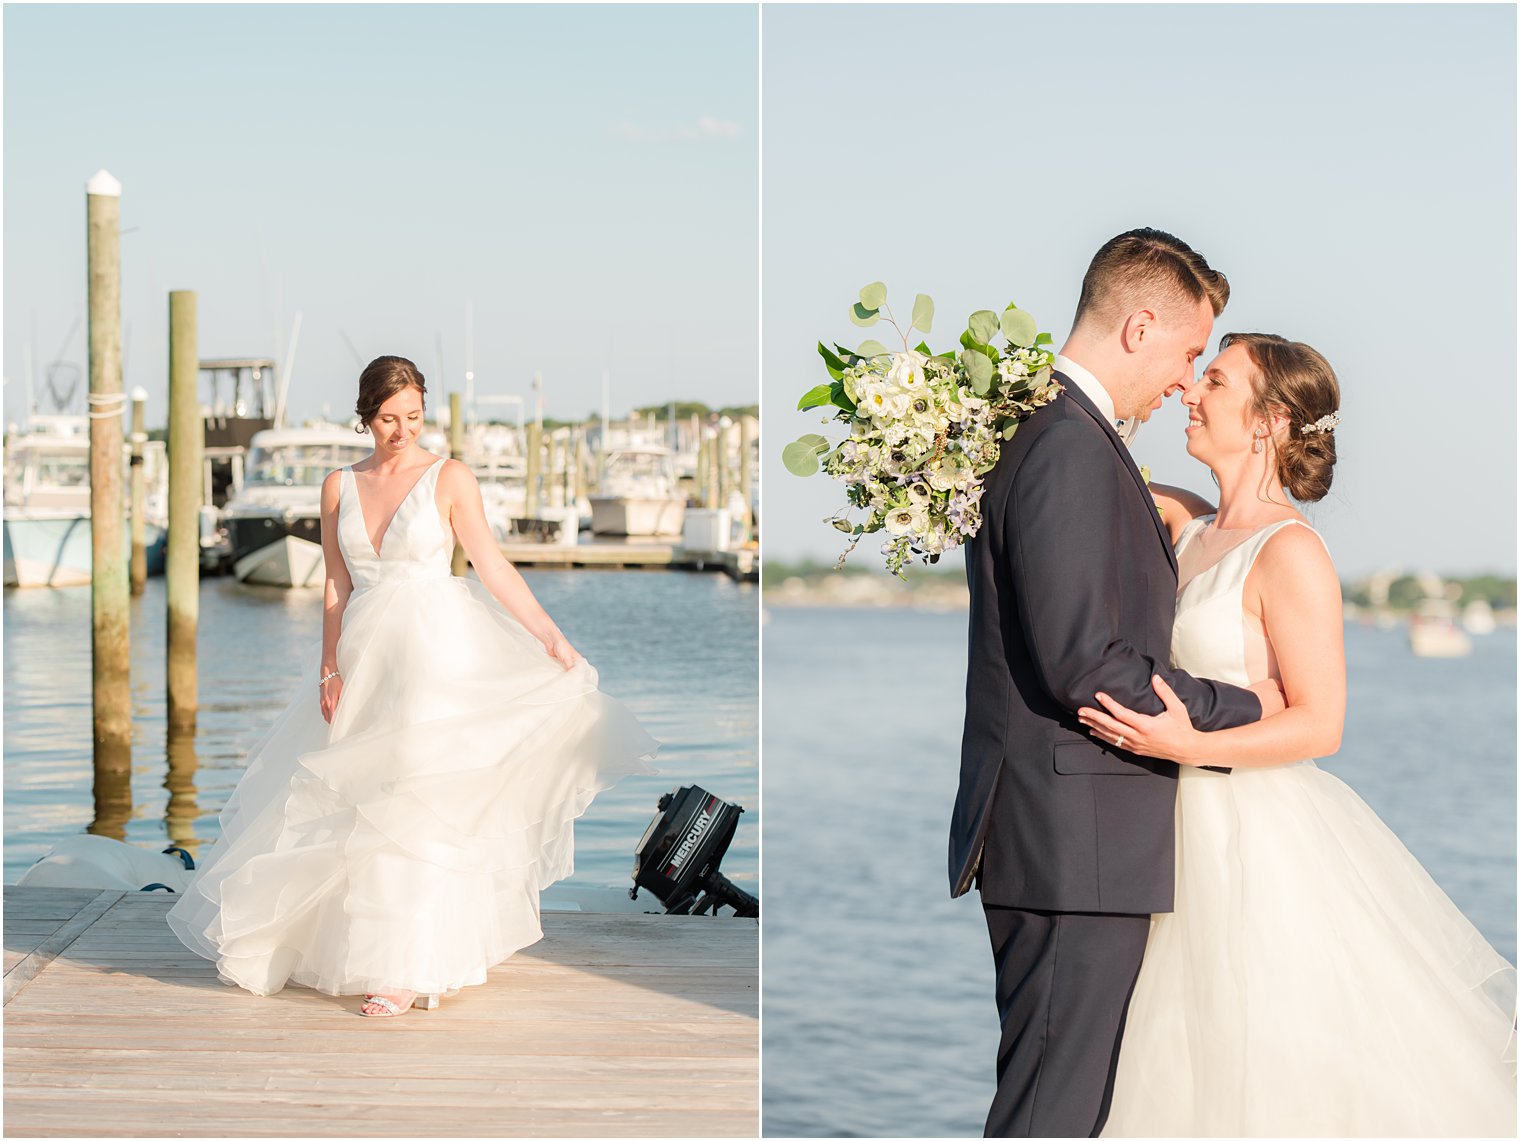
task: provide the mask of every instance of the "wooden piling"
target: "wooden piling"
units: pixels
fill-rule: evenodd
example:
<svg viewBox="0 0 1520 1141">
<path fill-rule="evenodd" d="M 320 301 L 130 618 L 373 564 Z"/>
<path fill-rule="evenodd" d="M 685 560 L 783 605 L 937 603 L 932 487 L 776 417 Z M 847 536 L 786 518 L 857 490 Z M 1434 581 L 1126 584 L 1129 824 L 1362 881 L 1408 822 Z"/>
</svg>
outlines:
<svg viewBox="0 0 1520 1141">
<path fill-rule="evenodd" d="M 130 593 L 135 596 L 142 594 L 146 586 L 147 567 L 145 504 L 146 496 L 145 461 L 145 446 L 147 439 L 145 425 L 145 413 L 146 391 L 137 387 L 132 394 L 133 413 L 132 418 L 130 467 L 131 478 L 130 497 L 131 554 L 130 559 Z"/>
<path fill-rule="evenodd" d="M 708 509 L 718 509 L 722 504 L 722 489 L 721 485 L 722 471 L 721 455 L 722 449 L 722 428 L 717 426 L 708 442 L 708 450 L 706 458 L 708 475 L 705 505 Z"/>
<path fill-rule="evenodd" d="M 562 468 L 563 452 L 559 441 L 560 432 L 556 429 L 549 432 L 547 442 L 546 485 L 545 499 L 549 507 L 563 507 L 563 491 Z"/>
<path fill-rule="evenodd" d="M 537 422 L 527 425 L 526 470 L 526 499 L 525 510 L 528 518 L 539 518 L 541 502 L 540 482 L 542 439 L 541 427 Z"/>
<path fill-rule="evenodd" d="M 751 507 L 752 499 L 752 484 L 750 458 L 751 444 L 750 418 L 742 413 L 739 418 L 740 453 L 738 479 L 739 487 L 743 502 L 742 516 L 743 520 L 742 536 L 745 543 L 752 539 L 754 521 Z"/>
<path fill-rule="evenodd" d="M 574 432 L 574 445 L 575 465 L 574 472 L 573 493 L 576 503 L 586 497 L 588 484 L 587 469 L 588 460 L 584 427 L 577 427 Z"/>
<path fill-rule="evenodd" d="M 129 774 L 131 726 L 129 589 L 122 480 L 123 410 L 120 257 L 120 183 L 102 169 L 87 185 L 87 264 L 92 572 L 92 681 L 95 778 L 98 786 Z"/>
<path fill-rule="evenodd" d="M 203 428 L 197 396 L 198 358 L 197 297 L 193 290 L 169 293 L 169 400 L 167 457 L 169 465 L 169 525 L 166 554 L 167 631 L 166 658 L 167 711 L 169 732 L 194 732 L 198 702 L 197 647 L 199 576 L 199 518 L 202 488 Z"/>
<path fill-rule="evenodd" d="M 449 445 L 451 458 L 462 459 L 465 448 L 465 439 L 461 393 L 450 393 L 448 398 L 449 414 Z M 457 577 L 465 577 L 468 561 L 465 550 L 456 537 L 451 563 L 452 574 Z"/>
</svg>

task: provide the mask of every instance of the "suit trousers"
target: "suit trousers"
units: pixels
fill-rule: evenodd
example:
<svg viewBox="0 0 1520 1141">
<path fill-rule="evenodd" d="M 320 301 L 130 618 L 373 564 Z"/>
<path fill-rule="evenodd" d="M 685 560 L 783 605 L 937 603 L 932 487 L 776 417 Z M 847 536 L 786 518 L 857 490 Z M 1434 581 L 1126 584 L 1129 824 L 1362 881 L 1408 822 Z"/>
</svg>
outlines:
<svg viewBox="0 0 1520 1141">
<path fill-rule="evenodd" d="M 1107 1117 L 1125 1018 L 1148 936 L 1150 916 L 1040 911 L 984 905 L 996 968 L 996 995 L 1001 1026 L 997 1065 L 997 1090 L 986 1122 L 986 1137 L 1097 1137 Z"/>
</svg>

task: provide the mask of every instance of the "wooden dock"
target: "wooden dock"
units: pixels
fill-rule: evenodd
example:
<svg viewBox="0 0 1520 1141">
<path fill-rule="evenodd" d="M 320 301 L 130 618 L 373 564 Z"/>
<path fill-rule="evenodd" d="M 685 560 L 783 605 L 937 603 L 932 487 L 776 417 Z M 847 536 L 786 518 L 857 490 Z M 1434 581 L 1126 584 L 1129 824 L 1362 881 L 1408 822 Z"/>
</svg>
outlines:
<svg viewBox="0 0 1520 1141">
<path fill-rule="evenodd" d="M 732 918 L 544 912 L 546 938 L 492 970 L 488 984 L 444 1000 L 440 1008 L 386 1020 L 360 1017 L 358 997 L 338 999 L 297 987 L 263 998 L 219 982 L 213 965 L 181 946 L 163 921 L 172 895 L 7 887 L 4 898 L 4 1136 L 583 1136 L 758 1136 L 757 921 Z"/>
</svg>

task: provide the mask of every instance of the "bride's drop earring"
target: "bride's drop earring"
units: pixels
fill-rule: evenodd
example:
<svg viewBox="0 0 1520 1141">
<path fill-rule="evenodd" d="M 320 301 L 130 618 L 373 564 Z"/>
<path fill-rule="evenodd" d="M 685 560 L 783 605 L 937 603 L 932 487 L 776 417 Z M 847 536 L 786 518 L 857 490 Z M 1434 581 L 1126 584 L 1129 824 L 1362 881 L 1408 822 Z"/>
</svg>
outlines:
<svg viewBox="0 0 1520 1141">
<path fill-rule="evenodd" d="M 1253 445 L 1253 453 L 1260 454 L 1263 450 L 1263 441 L 1261 435 L 1256 435 Z"/>
</svg>

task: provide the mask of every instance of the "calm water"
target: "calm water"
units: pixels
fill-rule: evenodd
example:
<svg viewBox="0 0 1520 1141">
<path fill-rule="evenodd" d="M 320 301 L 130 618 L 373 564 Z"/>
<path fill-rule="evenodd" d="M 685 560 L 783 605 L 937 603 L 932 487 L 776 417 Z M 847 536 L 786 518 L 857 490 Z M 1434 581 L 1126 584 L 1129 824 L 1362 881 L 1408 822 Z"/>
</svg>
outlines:
<svg viewBox="0 0 1520 1141">
<path fill-rule="evenodd" d="M 764 1132 L 768 1135 L 979 1136 L 991 1096 L 997 1029 L 990 951 L 976 894 L 951 901 L 946 887 L 946 830 L 956 785 L 965 663 L 963 614 L 775 609 L 770 610 L 764 632 L 766 910 L 763 931 L 764 1007 Z M 1413 658 L 1403 632 L 1347 628 L 1350 699 L 1342 752 L 1322 764 L 1362 794 L 1506 958 L 1515 958 L 1516 638 L 1513 629 L 1478 639 L 1469 659 L 1440 661 Z"/>
<path fill-rule="evenodd" d="M 747 808 L 722 871 L 753 892 L 758 879 L 757 666 L 757 589 L 720 575 L 663 572 L 525 571 L 530 586 L 579 651 L 598 667 L 603 690 L 627 704 L 661 745 L 654 776 L 630 778 L 598 797 L 576 829 L 576 875 L 571 883 L 629 887 L 633 848 L 654 815 L 659 795 L 680 784 L 696 783 Z M 203 581 L 200 605 L 200 710 L 193 754 L 176 758 L 175 792 L 168 790 L 163 688 L 165 603 L 163 578 L 153 578 L 133 605 L 134 740 L 130 814 L 121 839 L 157 851 L 172 838 L 198 854 L 217 833 L 216 816 L 241 774 L 245 752 L 297 691 L 297 662 L 321 632 L 320 592 L 242 586 L 229 577 Z M 90 589 L 8 590 L 4 593 L 4 882 L 11 883 L 61 837 L 82 832 L 92 823 Z"/>
</svg>

